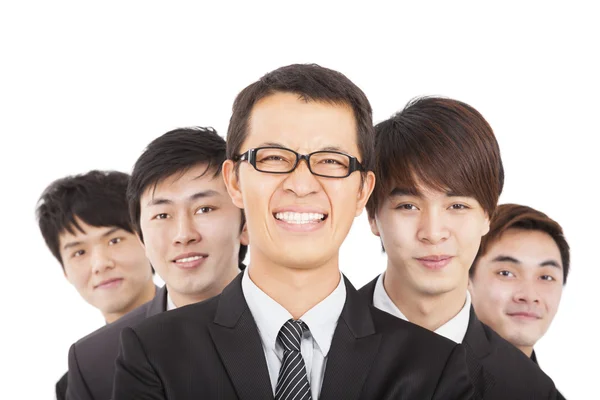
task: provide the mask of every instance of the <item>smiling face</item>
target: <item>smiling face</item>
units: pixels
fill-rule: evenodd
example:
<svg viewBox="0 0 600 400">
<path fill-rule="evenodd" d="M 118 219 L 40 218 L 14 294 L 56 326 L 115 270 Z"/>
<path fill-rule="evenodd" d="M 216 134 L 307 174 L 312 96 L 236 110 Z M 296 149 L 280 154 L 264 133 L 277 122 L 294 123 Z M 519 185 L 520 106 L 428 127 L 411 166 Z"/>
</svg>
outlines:
<svg viewBox="0 0 600 400">
<path fill-rule="evenodd" d="M 470 283 L 470 290 L 476 314 L 480 319 L 507 340 L 522 349 L 530 349 L 546 332 L 557 311 L 563 288 L 563 275 L 560 251 L 551 236 L 542 231 L 518 229 L 512 228 L 503 233 L 499 238 L 479 260 Z"/>
<path fill-rule="evenodd" d="M 374 219 L 370 219 L 371 231 L 380 237 L 388 257 L 388 268 L 393 268 L 398 277 L 397 281 L 403 283 L 408 291 L 427 296 L 433 296 L 454 291 L 464 294 L 467 288 L 469 269 L 477 253 L 481 238 L 489 229 L 489 221 L 485 212 L 474 198 L 459 196 L 435 190 L 420 190 L 414 193 L 396 189 L 386 199 L 378 211 Z"/>
<path fill-rule="evenodd" d="M 285 174 L 275 174 L 256 171 L 248 162 L 240 162 L 238 174 L 234 169 L 234 163 L 228 160 L 224 165 L 224 174 L 230 195 L 237 206 L 245 210 L 249 235 L 251 239 L 251 264 L 267 262 L 290 268 L 317 268 L 329 263 L 337 264 L 339 249 L 349 231 L 355 217 L 361 213 L 374 186 L 374 175 L 369 172 L 363 181 L 358 171 L 345 178 L 326 178 L 312 175 L 305 161 L 301 161 L 293 172 Z M 267 146 L 284 147 L 302 154 L 323 150 L 336 150 L 360 158 L 357 142 L 357 130 L 354 116 L 350 107 L 326 103 L 300 100 L 298 95 L 290 93 L 275 93 L 259 101 L 253 108 L 249 122 L 248 135 L 241 148 L 241 154 L 252 148 Z"/>
<path fill-rule="evenodd" d="M 116 227 L 97 227 L 89 225 L 76 218 L 76 223 L 81 227 L 82 231 L 75 228 L 73 234 L 66 231 L 59 235 L 60 252 L 66 277 L 79 293 L 87 302 L 101 311 L 108 323 L 151 299 L 154 293 L 151 268 L 142 247 L 134 234 Z"/>
<path fill-rule="evenodd" d="M 206 171 L 205 164 L 200 164 L 182 173 L 177 173 L 146 189 L 140 200 L 141 209 L 140 224 L 147 256 L 159 275 L 166 283 L 168 291 L 176 305 L 180 306 L 219 294 L 238 272 L 238 256 L 240 244 L 247 244 L 247 234 L 241 232 L 241 211 L 233 205 L 220 175 L 214 176 L 214 171 Z"/>
</svg>

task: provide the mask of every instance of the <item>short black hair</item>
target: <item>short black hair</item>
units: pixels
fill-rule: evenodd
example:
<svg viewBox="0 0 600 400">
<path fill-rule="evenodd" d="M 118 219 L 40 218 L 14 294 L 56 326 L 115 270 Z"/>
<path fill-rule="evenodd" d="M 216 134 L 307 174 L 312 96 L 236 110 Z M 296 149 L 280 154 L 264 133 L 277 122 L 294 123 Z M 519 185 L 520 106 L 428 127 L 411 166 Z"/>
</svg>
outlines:
<svg viewBox="0 0 600 400">
<path fill-rule="evenodd" d="M 130 218 L 137 234 L 143 241 L 143 236 L 140 225 L 140 217 L 141 211 L 140 200 L 144 192 L 150 187 L 154 187 L 162 181 L 175 174 L 183 174 L 190 169 L 200 164 L 206 165 L 205 173 L 212 173 L 214 178 L 221 173 L 222 164 L 226 159 L 226 141 L 211 127 L 188 127 L 172 130 L 155 139 L 149 144 L 135 163 L 127 190 L 127 196 Z M 240 264 L 244 259 L 247 252 L 247 246 L 240 244 L 239 257 Z M 242 229 L 246 218 L 241 210 L 241 220 L 240 229 Z"/>
<path fill-rule="evenodd" d="M 360 162 L 366 171 L 372 171 L 374 167 L 374 129 L 372 119 L 372 108 L 364 92 L 342 73 L 314 64 L 293 64 L 276 69 L 268 73 L 257 81 L 248 86 L 239 93 L 234 102 L 227 137 L 227 158 L 234 160 L 238 157 L 242 146 L 248 135 L 248 125 L 253 107 L 259 100 L 276 93 L 293 93 L 306 102 L 312 101 L 347 106 L 352 109 L 357 126 L 356 139 L 361 158 Z"/>
<path fill-rule="evenodd" d="M 129 178 L 128 174 L 116 171 L 105 171 L 93 170 L 84 174 L 69 176 L 56 180 L 45 189 L 38 202 L 36 210 L 36 216 L 42 236 L 51 252 L 65 270 L 60 252 L 59 237 L 65 231 L 74 234 L 76 229 L 83 233 L 86 233 L 77 222 L 76 218 L 91 226 L 100 227 L 118 227 L 133 234 L 133 227 L 129 218 L 126 194 Z"/>
</svg>

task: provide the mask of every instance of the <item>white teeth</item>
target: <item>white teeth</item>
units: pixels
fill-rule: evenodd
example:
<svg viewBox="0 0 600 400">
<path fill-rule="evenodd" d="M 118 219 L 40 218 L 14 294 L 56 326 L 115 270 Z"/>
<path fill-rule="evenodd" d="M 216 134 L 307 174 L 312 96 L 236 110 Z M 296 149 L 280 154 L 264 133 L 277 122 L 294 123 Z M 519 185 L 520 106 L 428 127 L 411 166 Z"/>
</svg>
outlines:
<svg viewBox="0 0 600 400">
<path fill-rule="evenodd" d="M 191 256 L 193 257 L 183 258 L 175 261 L 178 263 L 181 263 L 195 261 L 205 257 L 201 256 Z"/>
<path fill-rule="evenodd" d="M 286 212 L 280 212 L 275 214 L 275 218 L 292 224 L 302 224 L 313 223 L 317 222 L 322 221 L 325 216 L 324 214 L 316 213 L 308 213 Z"/>
</svg>

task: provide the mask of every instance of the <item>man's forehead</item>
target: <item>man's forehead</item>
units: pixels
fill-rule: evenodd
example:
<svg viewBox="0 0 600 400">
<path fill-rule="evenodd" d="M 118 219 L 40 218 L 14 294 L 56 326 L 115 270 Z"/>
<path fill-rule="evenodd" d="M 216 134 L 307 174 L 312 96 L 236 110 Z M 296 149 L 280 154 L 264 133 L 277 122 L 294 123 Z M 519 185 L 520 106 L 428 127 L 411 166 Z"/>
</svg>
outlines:
<svg viewBox="0 0 600 400">
<path fill-rule="evenodd" d="M 328 147 L 357 147 L 357 132 L 356 123 L 352 109 L 347 104 L 299 99 L 296 93 L 282 93 L 278 92 L 262 99 L 253 106 L 249 119 L 245 144 L 258 148 L 260 143 L 273 142 L 279 142 L 290 148 L 294 147 L 298 148 L 305 147 L 317 148 Z"/>
<path fill-rule="evenodd" d="M 180 171 L 162 179 L 153 184 L 148 186 L 144 191 L 141 197 L 142 205 L 155 198 L 160 197 L 167 197 L 175 199 L 189 196 L 190 192 L 195 192 L 206 191 L 221 192 L 225 191 L 225 185 L 222 176 L 218 171 L 218 167 L 211 167 L 209 170 L 206 165 L 198 166 L 186 171 Z"/>
</svg>

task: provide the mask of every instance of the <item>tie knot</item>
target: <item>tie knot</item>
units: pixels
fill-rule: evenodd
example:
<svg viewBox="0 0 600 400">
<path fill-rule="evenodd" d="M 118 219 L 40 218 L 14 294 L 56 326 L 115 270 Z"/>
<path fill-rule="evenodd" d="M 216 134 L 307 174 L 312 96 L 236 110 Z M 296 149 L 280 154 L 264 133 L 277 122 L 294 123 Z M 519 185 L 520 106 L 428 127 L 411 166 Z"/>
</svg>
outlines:
<svg viewBox="0 0 600 400">
<path fill-rule="evenodd" d="M 281 343 L 286 351 L 300 351 L 300 345 L 302 337 L 303 332 L 308 331 L 308 327 L 302 320 L 296 320 L 290 319 L 285 322 L 279 332 L 278 338 Z"/>
</svg>

